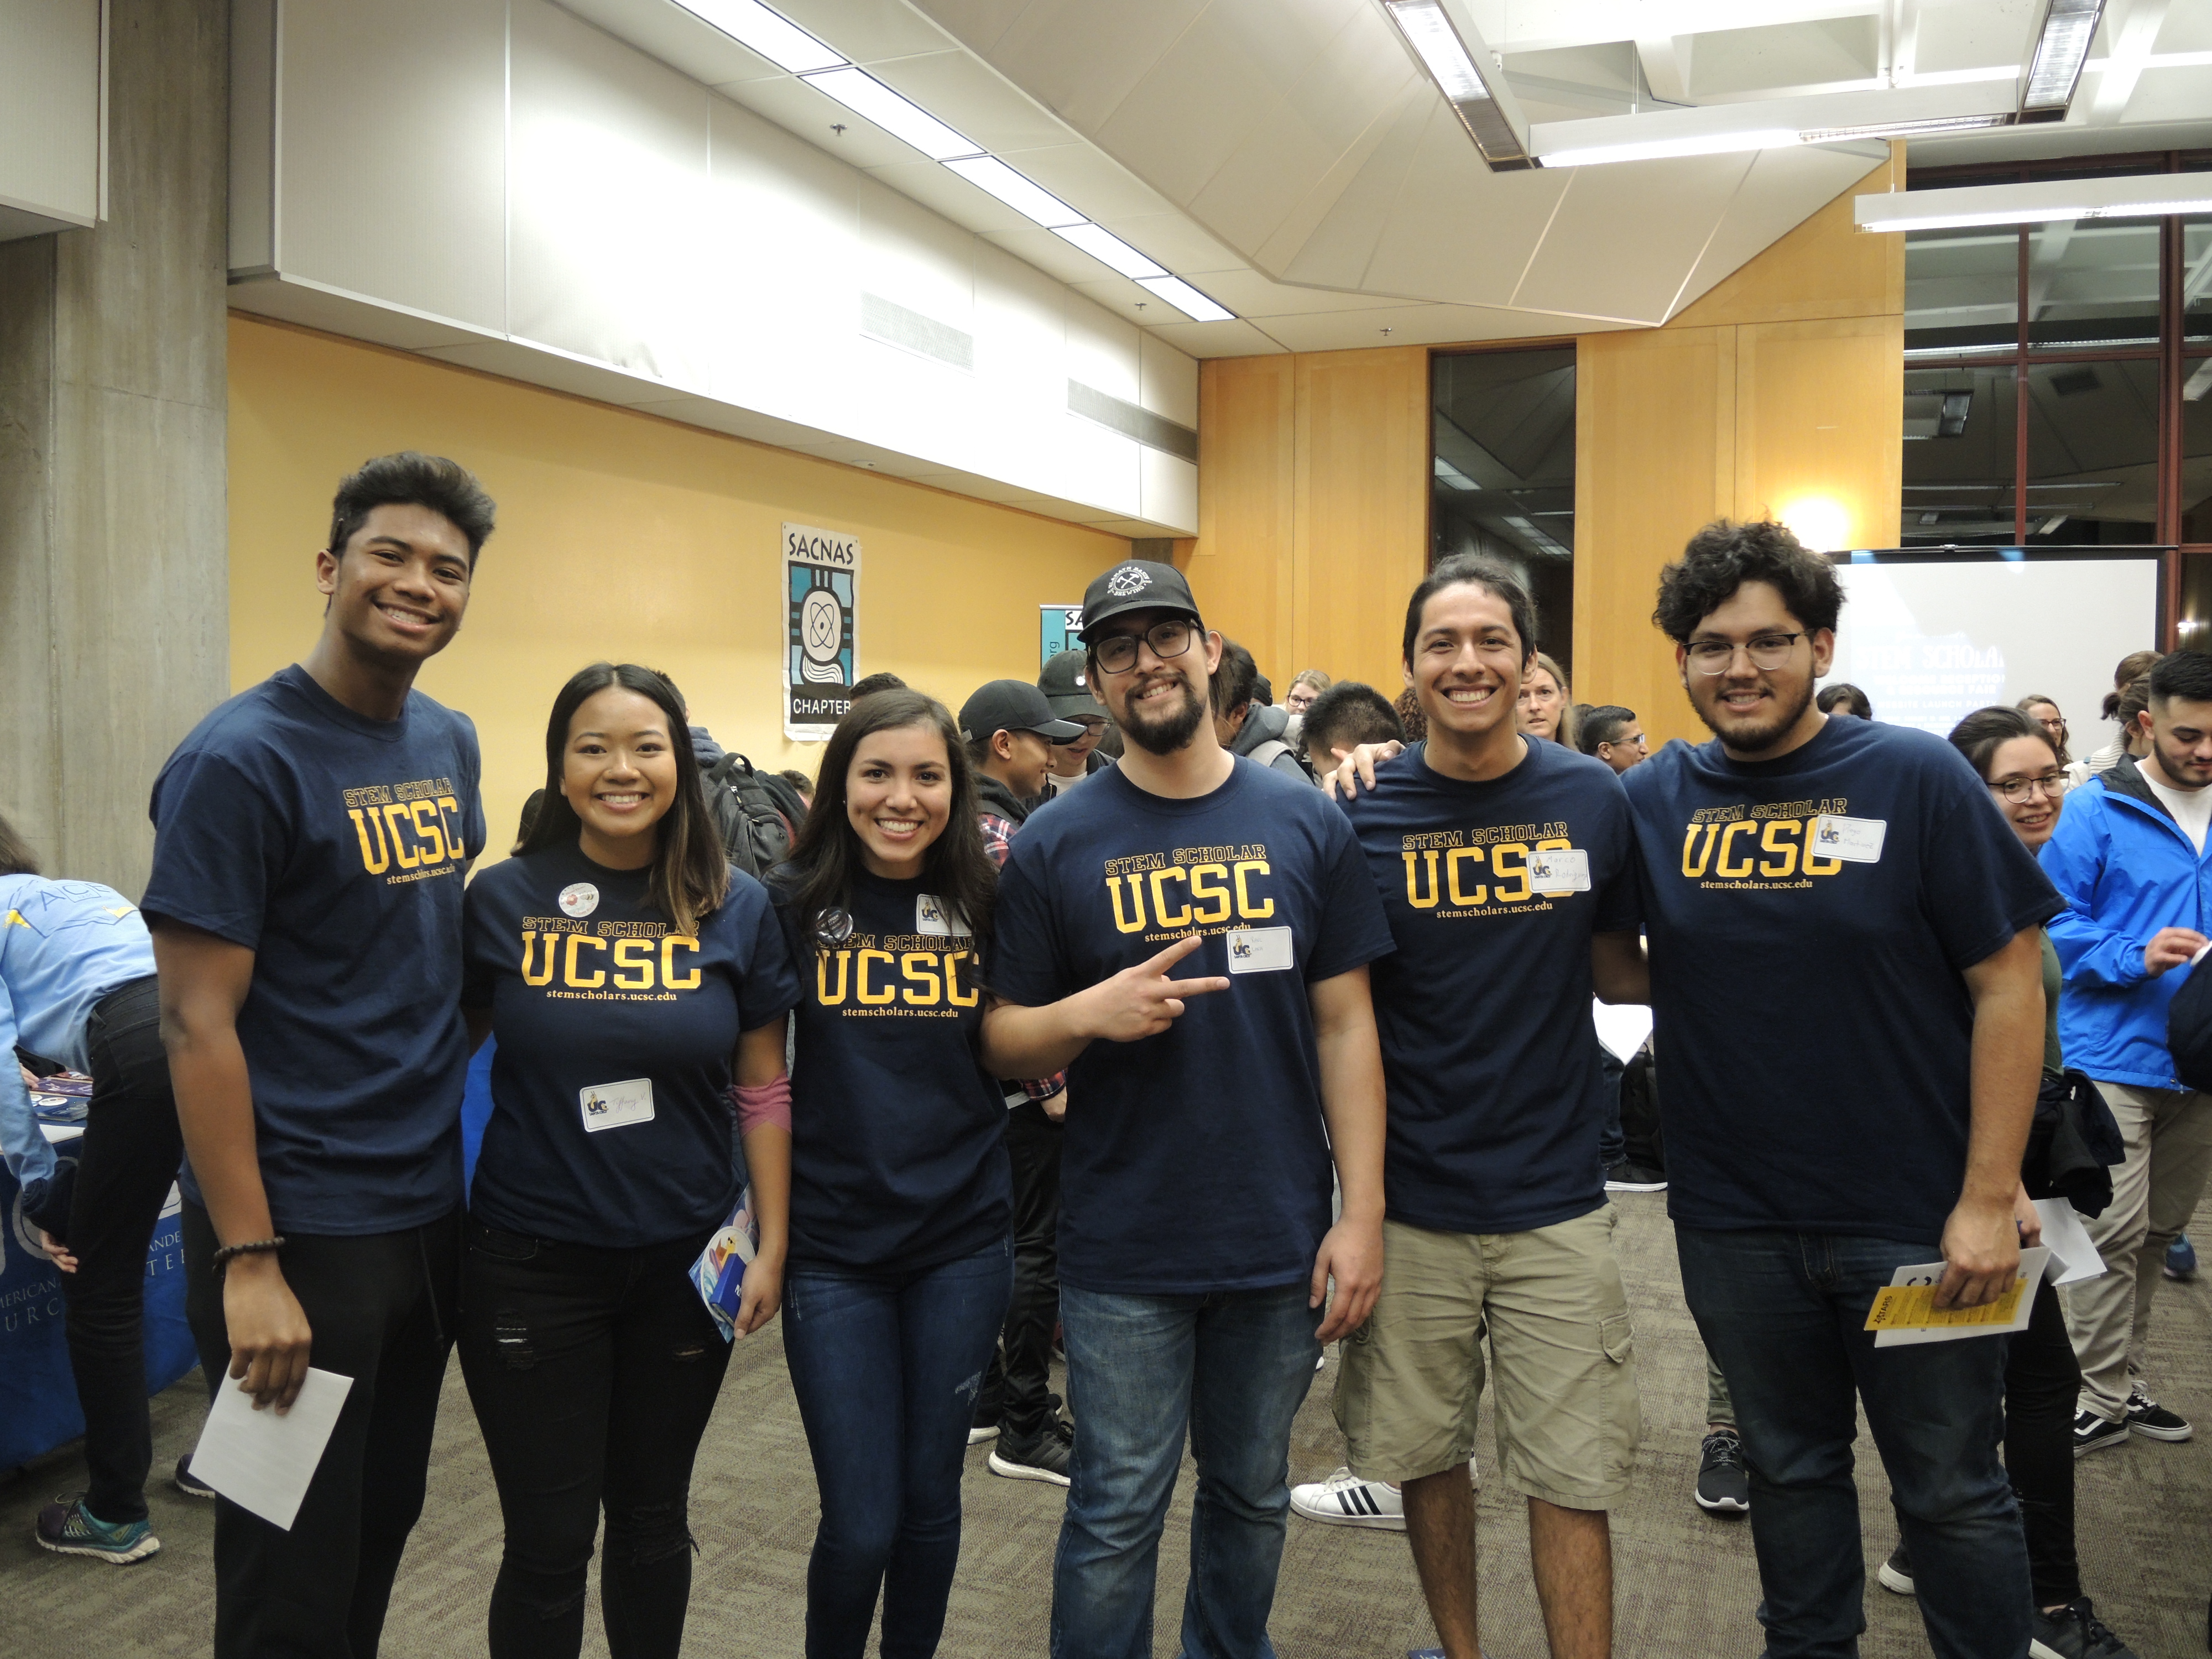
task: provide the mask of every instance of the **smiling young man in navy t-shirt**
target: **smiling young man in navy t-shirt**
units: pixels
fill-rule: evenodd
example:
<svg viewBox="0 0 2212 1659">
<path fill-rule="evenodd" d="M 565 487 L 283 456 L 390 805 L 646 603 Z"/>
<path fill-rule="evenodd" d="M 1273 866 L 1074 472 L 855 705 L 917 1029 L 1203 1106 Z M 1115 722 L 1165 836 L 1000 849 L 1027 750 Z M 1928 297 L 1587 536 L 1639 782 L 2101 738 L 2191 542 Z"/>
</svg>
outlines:
<svg viewBox="0 0 2212 1659">
<path fill-rule="evenodd" d="M 1028 819 L 1001 877 L 983 1049 L 994 1076 L 1036 1078 L 1069 1068 L 1060 1240 L 1061 1299 L 1076 1432 L 1069 1499 L 1055 1564 L 1050 1648 L 1058 1659 L 1149 1659 L 1158 1541 L 1188 1431 L 1200 1474 L 1181 1644 L 1191 1659 L 1261 1659 L 1285 1535 L 1289 1431 L 1325 1344 L 1364 1322 L 1382 1279 L 1383 1096 L 1366 963 L 1390 950 L 1390 936 L 1346 819 L 1312 786 L 1227 754 L 1209 717 L 1208 683 L 1224 648 L 1172 566 L 1131 560 L 1092 582 L 1083 611 L 1090 676 L 1127 741 L 1123 762 Z M 1342 1187 L 1342 1219 L 1330 1225 L 1332 1157 Z"/>
<path fill-rule="evenodd" d="M 1334 1405 L 1348 1444 L 1349 1474 L 1293 1495 L 1301 1514 L 1331 1523 L 1380 1526 L 1401 1509 L 1431 1615 L 1449 1659 L 1478 1656 L 1474 1495 L 1468 1472 L 1490 1344 L 1501 1472 L 1528 1503 L 1532 1560 L 1553 1655 L 1583 1659 L 1609 1651 L 1613 1618 L 1608 1509 L 1626 1492 L 1640 1426 L 1629 1322 L 1597 1147 L 1607 1085 L 1589 1012 L 1594 990 L 1618 1001 L 1645 1000 L 1632 836 L 1625 796 L 1608 766 L 1555 744 L 1528 741 L 1517 728 L 1516 695 L 1538 649 L 1534 605 L 1516 578 L 1487 561 L 1464 556 L 1441 562 L 1415 590 L 1407 610 L 1402 660 L 1427 722 L 1427 739 L 1379 769 L 1346 806 L 1398 948 L 1371 969 L 1388 1089 L 1386 1280 L 1372 1320 L 1346 1345 Z"/>
<path fill-rule="evenodd" d="M 2061 902 L 1958 751 L 1928 732 L 1820 713 L 1813 686 L 1830 666 L 1842 593 L 1833 568 L 1777 524 L 1718 524 L 1702 531 L 1662 576 L 1656 620 L 1674 641 L 1685 689 L 1717 740 L 1698 748 L 1675 742 L 1623 776 L 1638 842 L 1673 1216 L 1687 1304 L 1733 1392 L 1750 1481 L 1767 1651 L 1778 1659 L 1850 1652 L 1863 1626 L 1863 1562 L 1851 1450 L 1862 1403 L 1888 1475 L 1931 1646 L 1941 1658 L 2016 1659 L 2028 1646 L 2031 1589 L 2018 1510 L 1996 1455 L 2005 1342 L 1984 1338 L 1877 1348 L 1864 1322 L 1898 1267 L 1944 1261 L 1938 1307 L 1993 1303 L 2014 1281 L 2021 1249 L 2014 1204 L 2043 1054 L 2039 930 Z"/>
<path fill-rule="evenodd" d="M 226 1500 L 219 1504 L 215 1541 L 217 1655 L 374 1655 L 398 1563 L 421 1505 L 441 1384 L 453 1334 L 462 1191 L 459 1116 L 468 1048 L 459 1006 L 464 875 L 486 844 L 472 723 L 411 689 L 417 670 L 459 629 L 495 505 L 454 462 L 408 453 L 370 461 L 341 484 L 316 580 L 327 602 L 321 636 L 309 655 L 211 712 L 169 757 L 153 788 L 155 854 L 142 908 L 152 928 L 164 1029 L 187 1160 L 183 1182 L 189 1317 L 210 1389 L 235 1385 L 282 1412 L 314 1367 L 353 1381 L 294 1525 L 285 1530 Z"/>
</svg>

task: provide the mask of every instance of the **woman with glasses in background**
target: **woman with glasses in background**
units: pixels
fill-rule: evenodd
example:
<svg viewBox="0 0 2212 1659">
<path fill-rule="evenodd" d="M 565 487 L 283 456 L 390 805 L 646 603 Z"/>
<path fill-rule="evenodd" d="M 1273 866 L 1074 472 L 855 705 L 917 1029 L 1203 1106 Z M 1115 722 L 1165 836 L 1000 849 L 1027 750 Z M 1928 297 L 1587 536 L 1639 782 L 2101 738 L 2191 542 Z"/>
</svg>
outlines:
<svg viewBox="0 0 2212 1659">
<path fill-rule="evenodd" d="M 2010 1339 L 2005 1372 L 2004 1465 L 2021 1510 L 2034 1601 L 2032 1650 L 2133 1659 L 2129 1650 L 2096 1617 L 2093 1602 L 2082 1594 L 2075 1539 L 2074 1414 L 2081 1375 L 2056 1291 L 2047 1278 L 2037 1285 L 2028 1330 Z M 1983 777 L 1993 804 L 2030 852 L 2039 852 L 2056 828 L 2069 783 L 2058 744 L 2039 720 L 2019 708 L 1989 707 L 1969 714 L 1949 732 L 1949 740 Z M 2043 1069 L 2047 1085 L 2064 1070 L 2057 1026 L 2062 973 L 2057 953 L 2046 933 L 2041 941 L 2045 1009 Z M 1913 1568 L 1901 1541 L 1878 1572 L 1883 1585 L 1899 1593 L 1911 1594 Z M 2023 1187 L 2014 1202 L 2025 1246 L 2037 1243 L 2041 1225 Z"/>
</svg>

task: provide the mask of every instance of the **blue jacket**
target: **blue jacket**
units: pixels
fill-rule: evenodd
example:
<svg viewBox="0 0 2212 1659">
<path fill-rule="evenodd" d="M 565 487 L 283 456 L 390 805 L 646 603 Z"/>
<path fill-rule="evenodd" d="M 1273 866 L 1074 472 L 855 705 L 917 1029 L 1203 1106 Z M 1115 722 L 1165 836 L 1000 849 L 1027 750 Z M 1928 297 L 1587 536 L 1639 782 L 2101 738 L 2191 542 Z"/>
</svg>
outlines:
<svg viewBox="0 0 2212 1659">
<path fill-rule="evenodd" d="M 2150 789 L 2132 758 L 2125 758 L 2067 798 L 2055 832 L 2040 853 L 2040 863 L 2068 906 L 2046 925 L 2060 957 L 2063 977 L 2058 1031 L 2067 1063 L 2095 1079 L 2142 1088 L 2179 1089 L 2166 1038 L 2168 1004 L 2191 969 L 2183 966 L 2153 978 L 2145 967 L 2143 951 L 2160 929 L 2173 926 L 2212 933 L 2212 839 L 2201 855 Z"/>
<path fill-rule="evenodd" d="M 56 1169 L 56 1158 L 38 1125 L 12 1049 L 15 1044 L 79 1073 L 89 1070 L 84 1030 L 92 1008 L 108 993 L 155 971 L 150 938 L 137 908 L 112 889 L 89 882 L 0 875 L 0 1156 L 22 1187 L 27 1205 L 36 1209 Z"/>
</svg>

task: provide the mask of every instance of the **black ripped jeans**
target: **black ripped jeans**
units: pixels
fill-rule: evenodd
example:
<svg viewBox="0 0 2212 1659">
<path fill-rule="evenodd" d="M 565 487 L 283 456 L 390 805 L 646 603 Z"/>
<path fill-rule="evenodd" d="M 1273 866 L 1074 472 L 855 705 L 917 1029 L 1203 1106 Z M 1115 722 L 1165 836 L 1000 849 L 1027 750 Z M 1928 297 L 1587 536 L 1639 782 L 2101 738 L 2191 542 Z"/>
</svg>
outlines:
<svg viewBox="0 0 2212 1659">
<path fill-rule="evenodd" d="M 586 1575 L 602 1506 L 607 1521 L 600 1597 L 612 1659 L 673 1659 L 681 1648 L 691 1576 L 688 1490 L 693 1463 L 732 1352 L 687 1274 L 709 1232 L 648 1248 L 616 1249 L 532 1239 L 488 1228 L 472 1215 L 467 1222 L 459 1346 L 465 1376 L 490 1459 L 505 1522 L 505 1543 L 488 1621 L 491 1659 L 564 1659 L 581 1650 Z"/>
</svg>

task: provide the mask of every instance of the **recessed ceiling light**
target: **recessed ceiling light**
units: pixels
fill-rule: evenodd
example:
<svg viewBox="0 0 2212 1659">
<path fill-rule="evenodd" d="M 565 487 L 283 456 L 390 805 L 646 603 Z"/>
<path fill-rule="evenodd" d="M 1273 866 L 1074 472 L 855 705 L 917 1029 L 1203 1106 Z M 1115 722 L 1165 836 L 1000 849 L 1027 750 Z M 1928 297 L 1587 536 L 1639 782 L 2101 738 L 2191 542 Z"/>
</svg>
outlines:
<svg viewBox="0 0 2212 1659">
<path fill-rule="evenodd" d="M 2071 101 L 2100 19 L 2105 0 L 2046 0 L 2042 24 L 2039 29 L 2020 101 L 2021 115 L 2032 121 L 2063 118 Z"/>
<path fill-rule="evenodd" d="M 1170 276 L 1137 278 L 1140 285 L 1196 321 L 1206 322 L 1234 319 L 1234 313 L 1212 301 L 1184 280 Z"/>
<path fill-rule="evenodd" d="M 1078 226 L 1055 228 L 1056 234 L 1122 275 L 1136 279 L 1164 277 L 1169 274 L 1158 264 L 1099 226 L 1087 222 Z"/>
<path fill-rule="evenodd" d="M 981 155 L 981 148 L 861 70 L 849 66 L 805 76 L 803 79 L 865 118 L 932 158 L 941 161 Z"/>
<path fill-rule="evenodd" d="M 1049 229 L 1086 223 L 1084 216 L 1004 162 L 988 155 L 948 161 L 944 165 L 1039 225 Z"/>
<path fill-rule="evenodd" d="M 1442 0 L 1384 0 L 1384 10 L 1431 77 L 1486 163 L 1494 171 L 1526 170 L 1540 165 L 1528 154 L 1525 127 L 1500 72 L 1494 82 L 1481 66 L 1482 43 L 1471 16 L 1455 18 Z"/>
<path fill-rule="evenodd" d="M 676 0 L 680 7 L 788 71 L 803 74 L 842 66 L 848 60 L 757 0 Z"/>
</svg>

